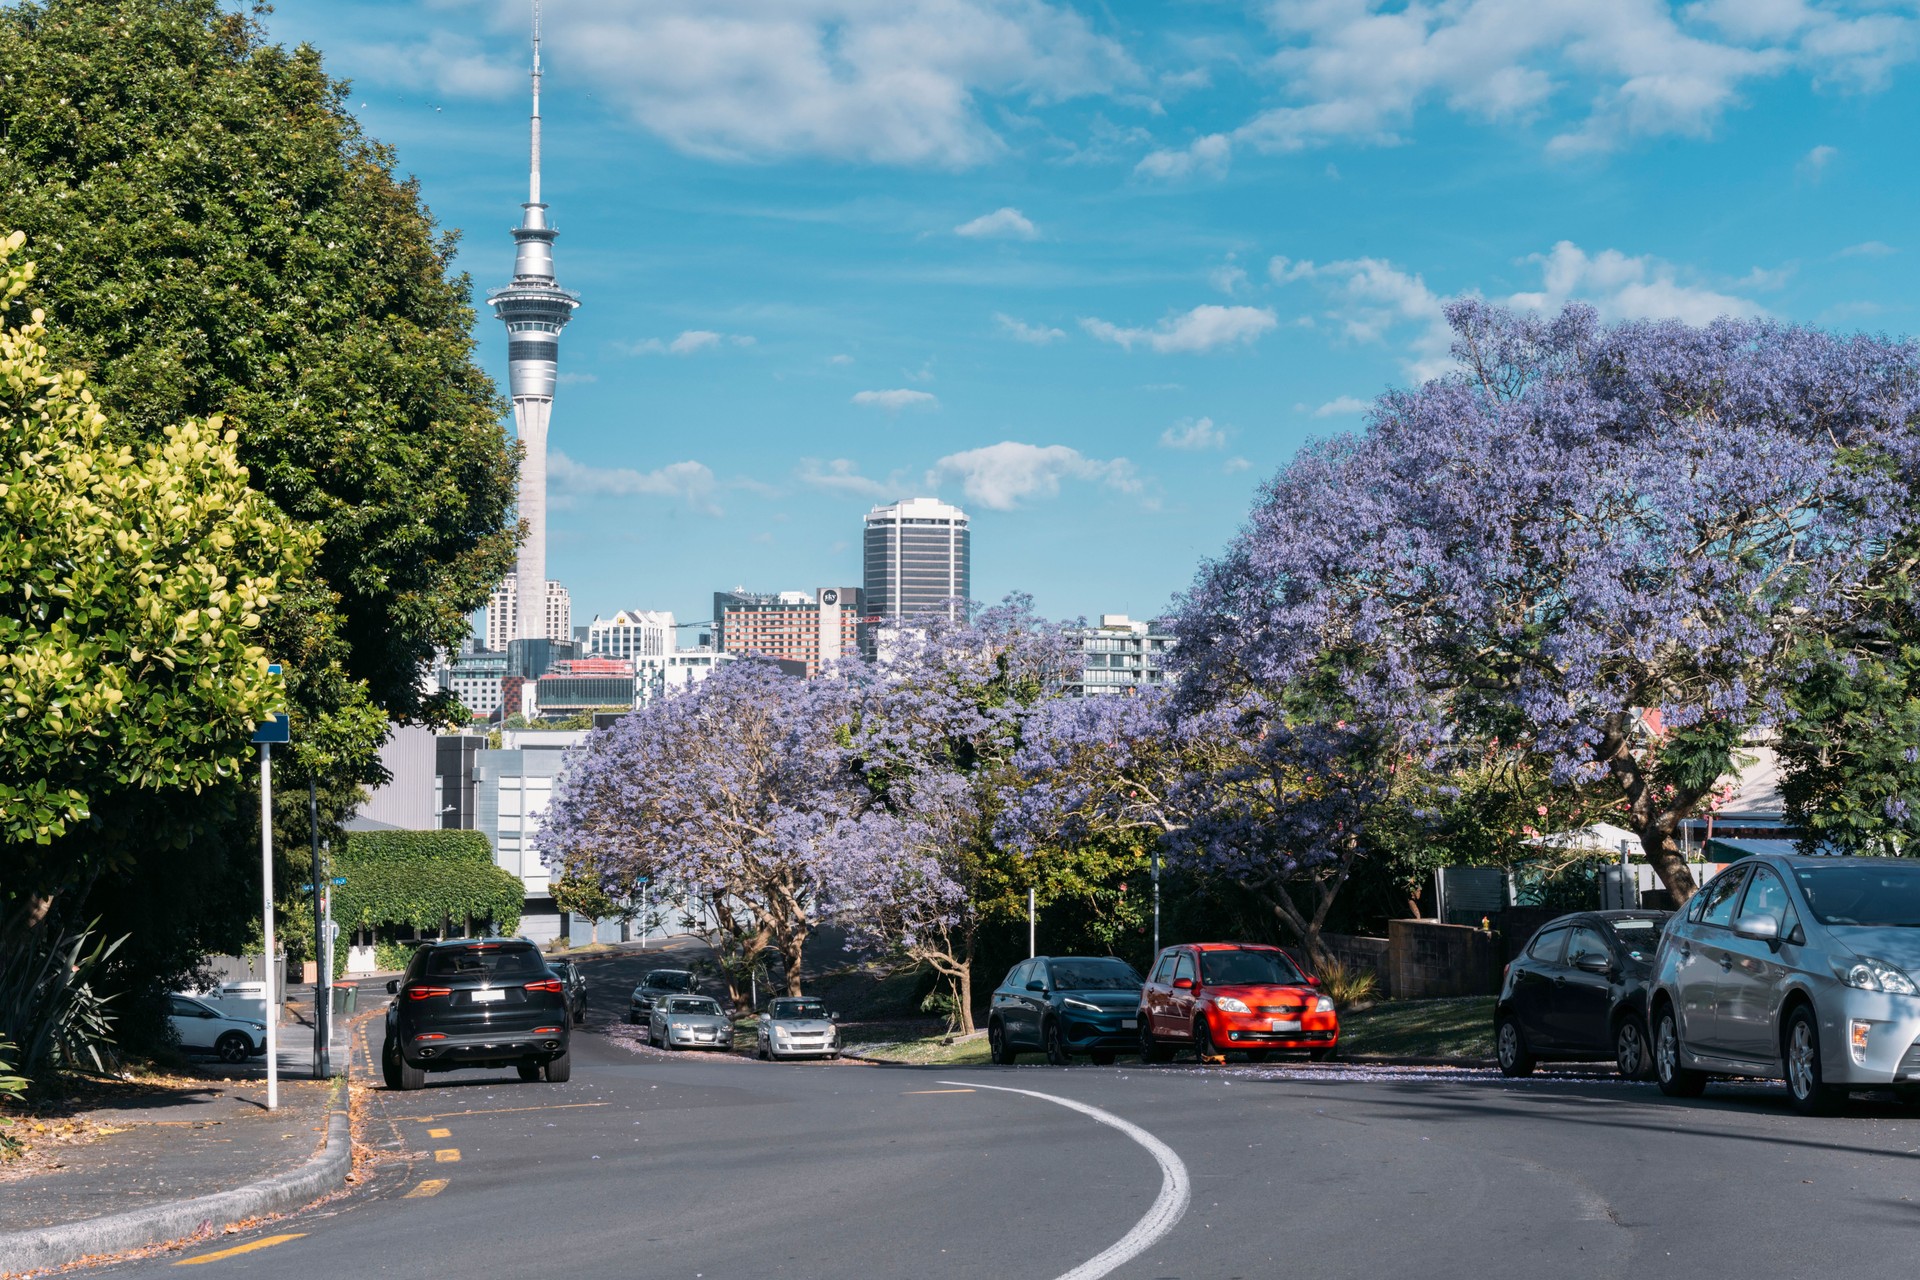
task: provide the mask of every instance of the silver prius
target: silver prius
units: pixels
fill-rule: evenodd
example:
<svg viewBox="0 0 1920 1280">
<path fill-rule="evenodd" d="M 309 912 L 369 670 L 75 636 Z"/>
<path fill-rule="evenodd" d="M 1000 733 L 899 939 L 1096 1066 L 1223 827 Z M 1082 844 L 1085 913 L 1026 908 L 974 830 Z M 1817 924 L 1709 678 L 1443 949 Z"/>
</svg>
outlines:
<svg viewBox="0 0 1920 1280">
<path fill-rule="evenodd" d="M 734 1036 L 732 1020 L 726 1016 L 718 1002 L 711 997 L 695 995 L 671 995 L 654 1000 L 649 1026 L 648 1042 L 656 1048 L 673 1048 L 732 1049 Z"/>
<path fill-rule="evenodd" d="M 762 1060 L 804 1056 L 823 1056 L 837 1059 L 840 1047 L 837 1027 L 822 1001 L 812 997 L 788 997 L 773 999 L 759 1018 L 757 1033 L 757 1054 Z"/>
<path fill-rule="evenodd" d="M 1668 1096 L 1698 1096 L 1710 1075 L 1784 1078 L 1796 1108 L 1807 1114 L 1829 1114 L 1839 1109 L 1849 1090 L 1894 1088 L 1909 1105 L 1920 1101 L 1920 859 L 1766 855 L 1752 856 L 1722 871 L 1671 919 L 1658 947 L 1649 1010 L 1656 1079 Z"/>
</svg>

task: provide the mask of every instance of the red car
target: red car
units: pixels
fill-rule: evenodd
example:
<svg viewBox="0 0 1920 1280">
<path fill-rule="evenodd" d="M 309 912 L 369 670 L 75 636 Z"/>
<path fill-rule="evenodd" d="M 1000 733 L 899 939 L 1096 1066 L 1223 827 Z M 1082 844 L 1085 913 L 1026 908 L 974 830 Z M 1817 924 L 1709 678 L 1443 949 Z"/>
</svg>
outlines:
<svg viewBox="0 0 1920 1280">
<path fill-rule="evenodd" d="M 1318 979 L 1304 973 L 1284 950 L 1273 946 L 1233 943 L 1196 943 L 1164 948 L 1142 990 L 1139 1023 L 1142 1059 L 1148 1062 L 1168 1062 L 1177 1049 L 1191 1047 L 1202 1061 L 1223 1059 L 1227 1050 L 1243 1050 L 1250 1062 L 1264 1061 L 1273 1050 L 1303 1050 L 1316 1061 L 1330 1054 L 1340 1033 L 1333 1000 L 1318 989 Z"/>
</svg>

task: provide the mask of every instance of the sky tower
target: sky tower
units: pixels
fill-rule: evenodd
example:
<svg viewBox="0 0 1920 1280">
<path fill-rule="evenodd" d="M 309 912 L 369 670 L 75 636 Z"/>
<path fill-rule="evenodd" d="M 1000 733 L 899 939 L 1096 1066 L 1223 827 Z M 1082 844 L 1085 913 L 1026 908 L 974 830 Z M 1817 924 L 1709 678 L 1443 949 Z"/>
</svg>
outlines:
<svg viewBox="0 0 1920 1280">
<path fill-rule="evenodd" d="M 541 131 L 540 0 L 533 0 L 531 147 L 529 195 L 521 225 L 512 232 L 517 248 L 512 283 L 491 293 L 487 299 L 508 330 L 510 392 L 518 437 L 525 448 L 519 479 L 518 512 L 529 528 L 517 558 L 516 581 L 518 599 L 516 639 L 547 639 L 546 594 L 546 466 L 548 426 L 557 374 L 558 339 L 580 299 L 556 284 L 551 249 L 556 232 L 548 226 L 540 187 Z"/>
</svg>

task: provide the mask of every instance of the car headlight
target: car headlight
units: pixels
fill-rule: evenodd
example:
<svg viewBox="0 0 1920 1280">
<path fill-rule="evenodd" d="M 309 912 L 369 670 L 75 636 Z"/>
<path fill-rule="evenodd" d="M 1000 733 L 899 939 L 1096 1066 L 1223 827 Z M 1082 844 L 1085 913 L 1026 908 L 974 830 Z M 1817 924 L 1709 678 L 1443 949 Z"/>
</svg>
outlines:
<svg viewBox="0 0 1920 1280">
<path fill-rule="evenodd" d="M 1848 967 L 1836 966 L 1836 973 L 1845 984 L 1859 989 L 1906 995 L 1913 995 L 1920 992 L 1913 980 L 1899 968 L 1877 958 L 1861 957 Z"/>
<path fill-rule="evenodd" d="M 1333 999 L 1329 996 L 1323 994 L 1316 997 L 1312 1010 L 1317 1013 L 1329 1013 L 1334 1011 L 1335 1007 Z"/>
<path fill-rule="evenodd" d="M 1099 1005 L 1086 1001 L 1070 997 L 1062 998 L 1062 1004 L 1066 1007 L 1098 1013 L 1103 1011 Z"/>
<path fill-rule="evenodd" d="M 1215 997 L 1213 1002 L 1216 1008 L 1224 1012 L 1244 1014 L 1250 1012 L 1249 1008 L 1246 1003 L 1236 998 L 1228 997 Z"/>
</svg>

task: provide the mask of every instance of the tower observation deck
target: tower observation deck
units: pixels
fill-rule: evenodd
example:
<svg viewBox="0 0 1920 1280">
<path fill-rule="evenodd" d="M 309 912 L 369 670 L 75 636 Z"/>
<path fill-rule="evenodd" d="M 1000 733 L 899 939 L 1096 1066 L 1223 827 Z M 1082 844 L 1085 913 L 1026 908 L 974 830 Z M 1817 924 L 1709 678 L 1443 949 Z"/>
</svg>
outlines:
<svg viewBox="0 0 1920 1280">
<path fill-rule="evenodd" d="M 527 536 L 519 550 L 515 573 L 521 601 L 544 599 L 546 578 L 546 489 L 548 429 L 557 374 L 558 339 L 580 301 L 577 295 L 558 286 L 552 265 L 555 230 L 548 225 L 541 195 L 540 34 L 540 0 L 533 1 L 531 138 L 529 192 L 521 224 L 512 233 L 517 247 L 512 283 L 489 294 L 487 300 L 508 330 L 509 384 L 517 434 L 524 447 L 519 483 L 518 512 L 527 525 Z M 523 607 L 518 614 L 517 639 L 546 639 L 544 610 Z"/>
</svg>

